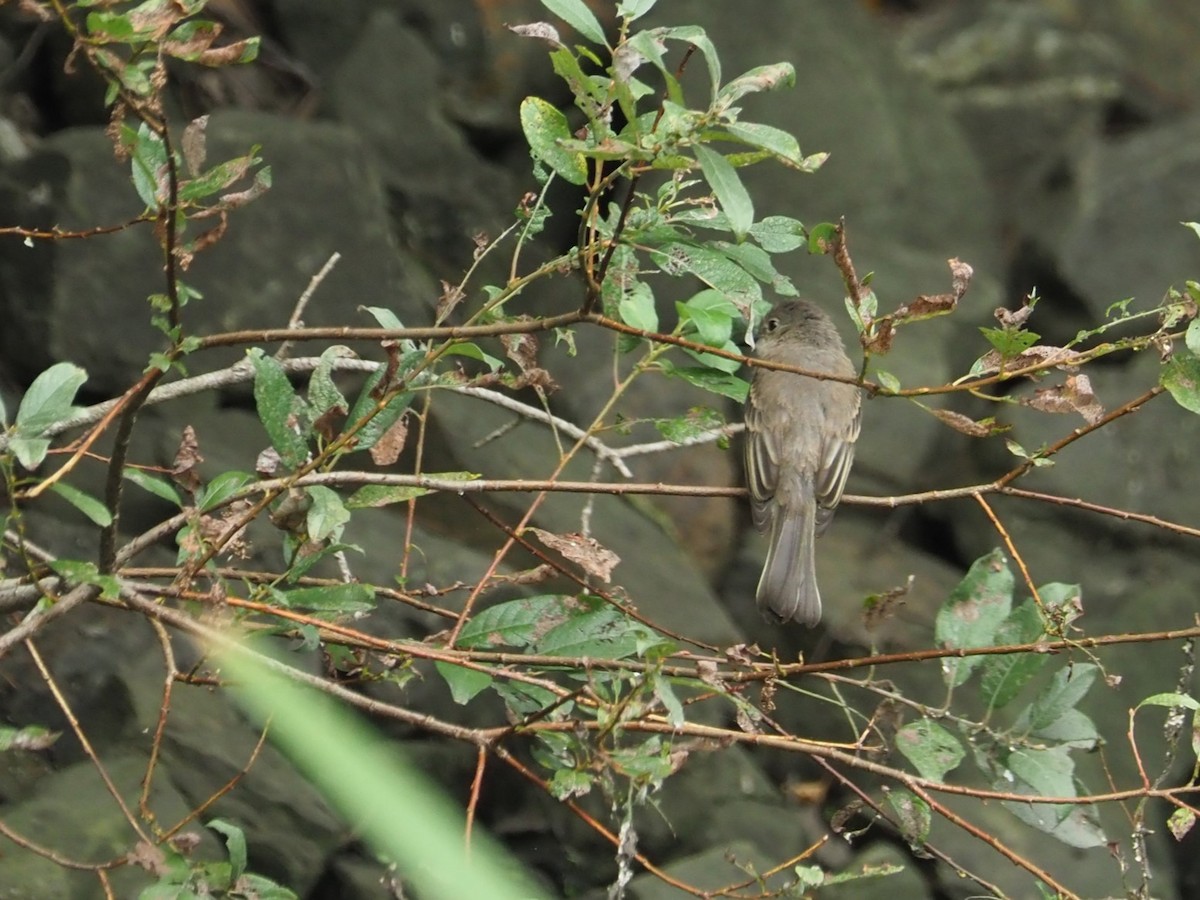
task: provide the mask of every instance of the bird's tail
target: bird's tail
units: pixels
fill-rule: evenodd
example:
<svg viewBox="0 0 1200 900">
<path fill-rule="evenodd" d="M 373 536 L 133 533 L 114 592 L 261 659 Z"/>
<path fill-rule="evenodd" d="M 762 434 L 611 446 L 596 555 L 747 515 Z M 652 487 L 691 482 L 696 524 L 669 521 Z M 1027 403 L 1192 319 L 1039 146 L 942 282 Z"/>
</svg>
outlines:
<svg viewBox="0 0 1200 900">
<path fill-rule="evenodd" d="M 772 523 L 768 553 L 756 593 L 757 606 L 767 619 L 778 622 L 793 620 L 811 627 L 819 623 L 822 607 L 815 575 L 814 545 L 816 518 L 816 503 L 811 502 L 795 504 L 792 508 L 776 508 Z"/>
</svg>

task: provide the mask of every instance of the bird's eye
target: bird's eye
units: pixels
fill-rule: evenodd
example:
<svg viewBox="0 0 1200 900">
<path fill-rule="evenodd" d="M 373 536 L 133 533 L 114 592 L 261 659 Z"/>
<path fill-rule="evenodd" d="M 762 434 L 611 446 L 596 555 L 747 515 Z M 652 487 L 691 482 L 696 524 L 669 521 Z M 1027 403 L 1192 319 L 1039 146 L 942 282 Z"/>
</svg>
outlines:
<svg viewBox="0 0 1200 900">
<path fill-rule="evenodd" d="M 764 333 L 772 333 L 777 330 L 780 325 L 780 320 L 776 317 L 769 317 L 764 322 Z"/>
</svg>

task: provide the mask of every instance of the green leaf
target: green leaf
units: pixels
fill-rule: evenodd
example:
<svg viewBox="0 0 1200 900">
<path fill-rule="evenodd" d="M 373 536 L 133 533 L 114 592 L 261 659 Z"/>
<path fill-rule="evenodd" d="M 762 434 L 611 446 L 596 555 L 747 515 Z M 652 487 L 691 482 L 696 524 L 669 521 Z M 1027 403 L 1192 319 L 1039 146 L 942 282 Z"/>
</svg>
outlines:
<svg viewBox="0 0 1200 900">
<path fill-rule="evenodd" d="M 26 470 L 33 471 L 43 462 L 51 445 L 51 440 L 43 438 L 29 438 L 16 433 L 10 437 L 8 447 Z"/>
<path fill-rule="evenodd" d="M 618 303 L 618 313 L 622 321 L 626 324 L 644 331 L 658 333 L 659 322 L 653 293 L 647 284 L 637 282 L 622 296 Z"/>
<path fill-rule="evenodd" d="M 236 881 L 245 871 L 247 863 L 247 846 L 243 830 L 233 824 L 221 819 L 213 819 L 206 823 L 207 827 L 220 833 L 224 836 L 229 855 L 229 861 L 232 871 L 232 878 Z"/>
<path fill-rule="evenodd" d="M 1055 721 L 1043 727 L 1029 732 L 1033 737 L 1057 743 L 1074 749 L 1093 750 L 1099 746 L 1102 739 L 1094 723 L 1088 716 L 1076 709 L 1068 709 Z"/>
<path fill-rule="evenodd" d="M 657 2 L 657 0 L 622 0 L 617 5 L 617 11 L 619 16 L 627 22 L 631 22 L 643 16 L 651 10 Z"/>
<path fill-rule="evenodd" d="M 0 726 L 0 752 L 6 752 L 12 750 L 39 751 L 47 749 L 57 741 L 62 733 L 51 731 L 43 726 L 28 726 L 21 728 L 17 728 L 6 726 Z"/>
<path fill-rule="evenodd" d="M 793 87 L 796 79 L 795 68 L 791 63 L 782 62 L 756 67 L 735 78 L 719 90 L 714 107 L 716 111 L 723 112 L 742 97 L 750 93 L 774 90 L 782 86 Z"/>
<path fill-rule="evenodd" d="M 447 356 L 460 356 L 477 360 L 488 366 L 490 371 L 494 372 L 503 367 L 503 361 L 483 351 L 477 344 L 467 341 L 460 341 L 447 348 L 442 355 Z"/>
<path fill-rule="evenodd" d="M 355 583 L 344 583 L 335 585 L 299 588 L 287 591 L 277 590 L 272 592 L 273 598 L 286 608 L 345 614 L 350 614 L 368 611 L 375 607 L 375 595 L 371 586 Z"/>
<path fill-rule="evenodd" d="M 404 326 L 395 313 L 388 309 L 380 307 L 368 307 L 358 307 L 371 314 L 376 320 L 379 326 L 386 329 L 393 329 L 398 330 L 403 328 Z"/>
<path fill-rule="evenodd" d="M 980 331 L 992 346 L 1003 358 L 1008 359 L 1019 355 L 1037 343 L 1041 336 L 1030 331 L 1009 329 L 981 327 Z"/>
<path fill-rule="evenodd" d="M 566 619 L 578 605 L 574 598 L 564 595 L 539 595 L 506 602 L 488 608 L 476 614 L 460 631 L 459 646 L 466 648 L 505 646 L 524 647 L 534 640 L 537 634 Z"/>
<path fill-rule="evenodd" d="M 164 479 L 154 476 L 143 470 L 126 466 L 122 472 L 121 476 L 150 493 L 178 507 L 182 507 L 182 498 L 174 486 Z"/>
<path fill-rule="evenodd" d="M 768 216 L 755 223 L 750 230 L 750 234 L 762 249 L 770 253 L 781 253 L 793 251 L 805 243 L 805 235 L 803 223 L 796 219 L 784 216 Z"/>
<path fill-rule="evenodd" d="M 605 45 L 606 41 L 603 29 L 595 16 L 582 0 L 541 0 L 542 4 L 553 14 L 568 24 L 582 36 L 597 44 Z"/>
<path fill-rule="evenodd" d="M 712 289 L 706 289 L 695 295 L 684 303 L 677 303 L 677 309 L 681 322 L 689 323 L 694 327 L 696 336 L 700 342 L 713 346 L 722 347 L 730 341 L 733 320 L 740 316 L 740 312 L 724 294 Z"/>
<path fill-rule="evenodd" d="M 356 434 L 355 451 L 370 450 L 407 410 L 414 395 L 409 391 L 403 391 L 390 398 L 383 409 L 373 416 Z M 368 377 L 347 417 L 348 426 L 358 422 L 374 409 L 377 402 L 373 394 L 386 373 L 382 366 Z M 401 370 L 406 371 L 411 367 L 410 358 L 424 358 L 423 351 L 415 351 L 411 354 L 406 354 L 401 363 Z"/>
<path fill-rule="evenodd" d="M 338 539 L 351 516 L 337 492 L 323 485 L 313 485 L 305 488 L 305 492 L 313 501 L 307 510 L 306 521 L 306 530 L 311 540 L 320 542 L 330 538 Z"/>
<path fill-rule="evenodd" d="M 18 407 L 14 426 L 25 437 L 39 437 L 51 425 L 69 417 L 76 411 L 73 401 L 79 388 L 87 379 L 87 374 L 83 369 L 73 364 L 64 362 L 53 365 L 38 375 L 25 393 Z"/>
<path fill-rule="evenodd" d="M 687 722 L 682 705 L 668 681 L 660 676 L 654 680 L 654 691 L 666 712 L 668 721 L 674 728 L 680 728 Z"/>
<path fill-rule="evenodd" d="M 729 375 L 733 375 L 741 369 L 742 363 L 736 359 L 732 359 L 705 352 L 698 352 L 688 348 L 683 348 L 685 353 L 700 363 L 706 369 Z M 727 339 L 723 343 L 716 345 L 716 348 L 728 353 L 737 354 L 742 351 L 733 341 Z"/>
<path fill-rule="evenodd" d="M 721 77 L 720 59 L 715 47 L 702 28 L 694 25 L 679 26 L 650 29 L 639 34 L 646 34 L 653 40 L 676 40 L 688 43 L 695 47 L 704 57 L 708 71 L 710 82 L 710 99 L 715 102 L 720 87 Z"/>
<path fill-rule="evenodd" d="M 725 425 L 725 419 L 719 412 L 705 407 L 693 407 L 685 416 L 655 420 L 655 427 L 665 439 L 681 444 L 700 436 L 708 434 Z"/>
<path fill-rule="evenodd" d="M 947 773 L 958 767 L 966 753 L 957 739 L 944 728 L 933 720 L 926 718 L 904 726 L 896 734 L 896 747 L 912 764 L 921 776 L 932 781 L 942 781 Z"/>
<path fill-rule="evenodd" d="M 299 685 L 290 678 L 243 653 L 229 652 L 215 661 L 236 688 L 236 698 L 259 723 L 269 721 L 271 738 L 311 784 L 320 791 L 342 821 L 355 822 L 355 831 L 368 845 L 370 853 L 396 861 L 399 876 L 422 898 L 486 898 L 490 900 L 539 900 L 549 895 L 525 876 L 485 832 L 473 835 L 469 854 L 462 845 L 466 825 L 460 802 L 445 795 L 417 766 L 409 762 L 395 741 L 386 740 L 335 699 Z"/>
<path fill-rule="evenodd" d="M 111 513 L 103 503 L 71 485 L 61 481 L 50 484 L 50 489 L 68 502 L 82 513 L 95 524 L 101 527 L 108 527 L 113 522 Z"/>
<path fill-rule="evenodd" d="M 127 126 L 122 127 L 122 143 L 131 150 L 131 178 L 139 197 L 148 209 L 157 210 L 161 205 L 159 195 L 160 179 L 167 166 L 167 155 L 162 139 L 151 130 L 148 125 L 142 123 L 136 132 Z"/>
<path fill-rule="evenodd" d="M 1019 748 L 1008 755 L 1007 764 L 1010 771 L 1039 795 L 1044 796 L 1072 797 L 1076 795 L 1074 780 L 1074 764 L 1067 747 L 1049 748 Z"/>
<path fill-rule="evenodd" d="M 683 367 L 677 366 L 667 360 L 661 360 L 660 365 L 665 375 L 682 379 L 696 386 L 719 395 L 728 397 L 740 403 L 744 403 L 749 390 L 749 383 L 736 375 L 711 369 L 706 367 Z"/>
<path fill-rule="evenodd" d="M 326 349 L 321 355 L 319 362 L 310 379 L 308 389 L 308 401 L 314 420 L 334 410 L 344 414 L 348 412 L 349 406 L 345 398 L 332 379 L 333 367 L 338 359 L 354 356 L 353 352 L 343 346 L 333 346 Z"/>
<path fill-rule="evenodd" d="M 703 172 L 729 222 L 735 236 L 740 242 L 748 234 L 754 218 L 754 209 L 752 199 L 733 166 L 720 154 L 703 145 L 696 145 L 693 150 Z"/>
<path fill-rule="evenodd" d="M 368 484 L 358 489 L 345 502 L 346 509 L 377 508 L 408 501 L 424 495 L 430 493 L 430 489 L 416 486 Z"/>
<path fill-rule="evenodd" d="M 1090 688 L 1100 670 L 1097 665 L 1089 663 L 1075 663 L 1056 672 L 1051 681 L 1034 700 L 1028 712 L 1029 727 L 1034 730 L 1044 729 L 1056 722 L 1069 710 L 1074 709 L 1078 703 Z"/>
<path fill-rule="evenodd" d="M 1036 675 L 1048 660 L 1046 654 L 1027 652 L 986 657 L 982 663 L 981 686 L 982 697 L 989 710 L 1002 708 L 1014 699 L 1025 685 Z M 1045 632 L 1040 611 L 1035 603 L 1031 600 L 1018 607 L 998 629 L 994 641 L 996 645 L 1033 643 L 1042 637 Z"/>
<path fill-rule="evenodd" d="M 435 667 L 450 689 L 453 700 L 463 706 L 493 683 L 493 677 L 488 673 L 442 661 L 435 661 Z"/>
<path fill-rule="evenodd" d="M 1160 383 L 1171 395 L 1179 405 L 1191 412 L 1200 414 L 1200 357 L 1176 353 L 1163 365 L 1160 375 Z"/>
<path fill-rule="evenodd" d="M 1200 702 L 1190 696 L 1173 692 L 1152 695 L 1140 701 L 1135 709 L 1139 709 L 1144 706 L 1158 706 L 1170 708 L 1184 708 L 1194 711 L 1200 710 Z"/>
<path fill-rule="evenodd" d="M 531 96 L 522 101 L 520 108 L 520 119 L 523 131 L 533 156 L 570 183 L 583 186 L 587 179 L 587 163 L 582 154 L 565 149 L 559 142 L 571 139 L 570 127 L 564 114 L 545 99 Z"/>
<path fill-rule="evenodd" d="M 1193 319 L 1189 324 L 1185 333 L 1185 344 L 1190 352 L 1193 356 L 1200 357 L 1200 319 Z"/>
<path fill-rule="evenodd" d="M 718 241 L 713 244 L 721 253 L 757 280 L 778 289 L 782 285 L 785 293 L 790 285 L 789 281 L 777 271 L 769 254 L 761 248 L 751 243 L 733 244 L 723 241 Z M 736 311 L 739 316 L 741 311 Z"/>
<path fill-rule="evenodd" d="M 892 392 L 898 392 L 901 388 L 901 383 L 895 375 L 885 370 L 876 370 L 875 375 L 880 385 L 886 390 Z"/>
<path fill-rule="evenodd" d="M 671 242 L 651 251 L 651 256 L 667 275 L 692 274 L 710 287 L 722 292 L 737 306 L 747 308 L 762 299 L 762 291 L 758 282 L 740 265 L 718 250 L 707 247 L 700 247 L 680 242 Z"/>
<path fill-rule="evenodd" d="M 805 160 L 797 139 L 787 131 L 771 126 L 758 123 L 734 122 L 723 125 L 723 129 L 732 137 L 754 147 L 765 150 L 778 158 L 795 167 L 803 166 Z"/>
<path fill-rule="evenodd" d="M 254 156 L 253 152 L 249 155 L 237 157 L 217 165 L 198 176 L 183 183 L 179 191 L 180 202 L 194 202 L 203 200 L 231 187 L 256 165 L 262 162 L 261 158 Z"/>
<path fill-rule="evenodd" d="M 998 780 L 995 785 L 998 789 L 1039 796 L 1077 797 L 1073 762 L 1066 747 L 1044 748 L 1023 748 L 1010 754 L 1007 761 L 1008 774 L 1015 780 L 1015 785 L 1007 779 Z M 1005 806 L 1020 819 L 1070 846 L 1081 848 L 1098 847 L 1108 842 L 1098 821 L 1095 808 L 1070 803 L 1060 804 L 1005 802 Z"/>
<path fill-rule="evenodd" d="M 1000 625 L 1011 612 L 1013 578 L 1001 550 L 997 549 L 977 560 L 937 614 L 934 636 L 940 645 L 952 649 L 992 646 Z M 983 656 L 947 659 L 943 661 L 943 673 L 948 685 L 954 687 L 963 684 L 975 668 L 982 664 Z"/>
<path fill-rule="evenodd" d="M 558 704 L 558 710 L 569 711 L 574 705 L 570 703 L 560 705 L 560 698 L 553 692 L 538 685 L 515 682 L 496 682 L 495 687 L 496 691 L 504 700 L 509 709 L 518 719 L 538 713 L 550 706 Z M 539 734 L 539 740 L 553 744 L 555 738 L 548 734 Z"/>
<path fill-rule="evenodd" d="M 888 803 L 896 814 L 902 835 L 911 848 L 920 849 L 927 842 L 932 822 L 931 808 L 925 801 L 906 789 L 894 789 L 887 794 Z"/>
<path fill-rule="evenodd" d="M 536 639 L 533 645 L 535 652 L 546 655 L 611 659 L 620 659 L 636 655 L 639 628 L 644 629 L 631 621 L 618 610 L 608 605 L 604 605 L 599 608 L 575 614 Z"/>
<path fill-rule="evenodd" d="M 549 791 L 557 800 L 562 801 L 578 796 L 584 796 L 591 790 L 595 776 L 587 771 L 563 768 L 556 768 L 550 780 L 548 786 Z"/>
<path fill-rule="evenodd" d="M 1189 808 L 1177 808 L 1167 820 L 1168 830 L 1177 841 L 1181 841 L 1194 827 L 1196 819 L 1195 813 Z"/>
<path fill-rule="evenodd" d="M 221 505 L 247 485 L 256 480 L 254 475 L 237 471 L 228 471 L 218 475 L 202 489 L 197 498 L 197 507 L 202 512 L 207 512 Z"/>
<path fill-rule="evenodd" d="M 353 551 L 362 554 L 364 550 L 358 545 L 336 542 L 332 542 L 313 548 L 313 544 L 306 546 L 303 554 L 292 553 L 289 559 L 289 567 L 286 573 L 286 582 L 294 583 L 305 575 L 318 563 L 325 558 L 349 551 Z"/>
<path fill-rule="evenodd" d="M 117 600 L 120 595 L 120 582 L 115 576 L 101 574 L 95 564 L 91 562 L 65 559 L 56 559 L 48 563 L 51 569 L 59 576 L 74 584 L 90 584 L 101 588 L 101 597 L 110 600 Z"/>
<path fill-rule="evenodd" d="M 818 255 L 826 253 L 832 246 L 837 233 L 838 227 L 836 223 L 824 222 L 811 227 L 808 231 L 808 249 L 810 254 Z"/>
<path fill-rule="evenodd" d="M 254 393 L 258 415 L 275 450 L 279 453 L 281 461 L 290 468 L 295 468 L 304 462 L 308 454 L 307 430 L 302 423 L 303 402 L 295 393 L 283 367 L 275 358 L 265 356 L 260 348 L 254 348 L 248 353 L 255 370 Z"/>
</svg>

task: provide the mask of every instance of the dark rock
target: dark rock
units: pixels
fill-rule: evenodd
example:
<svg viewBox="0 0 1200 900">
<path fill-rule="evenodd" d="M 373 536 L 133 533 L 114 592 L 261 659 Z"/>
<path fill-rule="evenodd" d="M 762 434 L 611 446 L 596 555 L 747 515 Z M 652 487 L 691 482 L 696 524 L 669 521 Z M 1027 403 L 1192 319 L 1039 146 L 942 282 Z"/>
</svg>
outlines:
<svg viewBox="0 0 1200 900">
<path fill-rule="evenodd" d="M 236 212 L 225 239 L 198 257 L 182 279 L 205 295 L 182 310 L 186 333 L 211 333 L 242 328 L 283 326 L 306 286 L 335 251 L 343 257 L 316 294 L 304 317 L 307 324 L 376 324 L 357 310 L 359 305 L 382 305 L 395 296 L 431 306 L 438 294 L 417 264 L 399 255 L 392 239 L 377 175 L 358 140 L 345 128 L 239 112 L 213 114 L 208 139 L 210 164 L 244 153 L 258 143 L 274 174 L 274 187 L 266 196 Z M 88 390 L 118 393 L 144 368 L 150 353 L 163 348 L 165 339 L 149 325 L 148 295 L 163 290 L 160 258 L 149 225 L 140 225 L 96 240 L 35 243 L 32 251 L 13 237 L 0 244 L 0 313 L 6 320 L 0 351 L 23 359 L 25 375 L 58 360 L 73 360 L 89 372 Z M 100 129 L 78 129 L 59 133 L 21 167 L 7 170 L 8 199 L 27 221 L 83 228 L 129 220 L 141 210 L 124 165 L 113 161 L 111 145 Z M 242 355 L 240 350 L 215 352 L 206 359 L 231 362 Z"/>
<path fill-rule="evenodd" d="M 684 552 L 652 519 L 640 513 L 625 498 L 551 492 L 536 514 L 534 523 L 555 533 L 579 532 L 585 507 L 590 507 L 591 535 L 603 545 L 618 554 L 622 561 L 613 572 L 613 583 L 625 589 L 637 609 L 655 623 L 709 643 L 724 645 L 737 641 L 738 631 Z M 525 422 L 517 430 L 479 447 L 477 442 L 511 421 L 512 415 L 479 400 L 453 395 L 438 396 L 433 411 L 442 431 L 453 439 L 452 447 L 460 467 L 493 478 L 544 479 L 550 472 L 557 453 L 555 441 L 541 425 Z M 584 451 L 560 476 L 567 480 L 588 480 L 593 469 L 594 460 L 591 451 Z M 537 494 L 505 496 L 502 501 L 511 525 Z"/>
<path fill-rule="evenodd" d="M 1061 274 L 1073 290 L 1085 300 L 1091 323 L 1103 323 L 1108 306 L 1122 299 L 1137 298 L 1135 309 L 1154 306 L 1172 283 L 1182 288 L 1184 279 L 1196 277 L 1199 246 L 1196 233 L 1179 223 L 1200 218 L 1200 163 L 1193 150 L 1200 137 L 1200 118 L 1195 116 L 1148 129 L 1100 147 L 1082 168 L 1079 204 L 1068 224 L 1060 258 Z"/>
<path fill-rule="evenodd" d="M 1053 241 L 1061 227 L 1079 160 L 1103 130 L 1107 108 L 1119 98 L 1124 78 L 1121 54 L 1110 38 L 1045 4 L 990 2 L 945 5 L 935 14 L 914 19 L 900 39 L 897 54 L 907 68 L 933 83 L 963 128 L 990 181 L 1001 218 L 1018 235 L 1044 243 Z"/>
</svg>

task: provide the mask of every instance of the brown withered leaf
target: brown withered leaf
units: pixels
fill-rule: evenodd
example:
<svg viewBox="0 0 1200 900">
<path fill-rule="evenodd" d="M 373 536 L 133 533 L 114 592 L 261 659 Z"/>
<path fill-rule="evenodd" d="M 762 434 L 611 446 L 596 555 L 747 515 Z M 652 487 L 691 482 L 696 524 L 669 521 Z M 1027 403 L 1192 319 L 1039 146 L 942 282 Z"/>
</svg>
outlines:
<svg viewBox="0 0 1200 900">
<path fill-rule="evenodd" d="M 35 752 L 49 749 L 61 736 L 61 732 L 47 730 L 39 728 L 24 728 L 17 731 L 3 749 L 11 749 Z"/>
<path fill-rule="evenodd" d="M 1030 304 L 1028 295 L 1023 300 L 1022 305 L 1018 310 L 1011 310 L 1001 307 L 994 310 L 994 316 L 1002 327 L 1006 329 L 1018 330 L 1024 326 L 1035 308 Z"/>
<path fill-rule="evenodd" d="M 957 299 L 961 299 L 967 290 L 973 275 L 973 267 L 955 257 L 947 260 L 952 276 L 952 290 Z"/>
<path fill-rule="evenodd" d="M 558 31 L 553 25 L 545 22 L 535 22 L 530 24 L 510 25 L 506 26 L 509 30 L 518 35 L 542 40 L 557 48 L 564 47 Z"/>
<path fill-rule="evenodd" d="M 1023 398 L 1021 402 L 1032 408 L 1051 413 L 1079 413 L 1088 424 L 1095 424 L 1103 418 L 1104 410 L 1093 390 L 1087 375 L 1080 373 L 1067 376 L 1062 385 L 1036 389 L 1032 397 Z"/>
<path fill-rule="evenodd" d="M 516 376 L 505 374 L 500 381 L 512 389 L 517 390 L 531 387 L 551 393 L 558 390 L 559 386 L 547 369 L 539 367 L 533 367 Z"/>
<path fill-rule="evenodd" d="M 286 493 L 268 513 L 268 518 L 275 527 L 287 532 L 295 534 L 302 533 L 307 521 L 307 515 L 312 503 L 312 497 L 296 487 L 290 487 Z"/>
<path fill-rule="evenodd" d="M 155 876 L 164 876 L 169 870 L 165 852 L 155 845 L 145 841 L 139 841 L 132 850 L 126 856 L 126 860 L 130 865 L 138 867 Z"/>
<path fill-rule="evenodd" d="M 725 652 L 725 656 L 732 661 L 745 665 L 751 665 L 756 661 L 755 656 L 759 653 L 759 649 L 757 645 L 747 645 L 743 643 L 739 643 L 726 648 Z"/>
<path fill-rule="evenodd" d="M 269 478 L 274 476 L 279 470 L 282 464 L 281 458 L 277 450 L 271 446 L 259 453 L 256 459 L 255 470 L 258 475 L 263 478 Z"/>
<path fill-rule="evenodd" d="M 396 420 L 370 449 L 369 453 L 374 463 L 380 466 L 389 466 L 394 464 L 402 452 L 406 442 L 408 428 L 406 415 Z"/>
<path fill-rule="evenodd" d="M 218 47 L 214 47 L 198 54 L 195 60 L 198 64 L 215 68 L 228 65 L 235 65 L 245 59 L 250 50 L 251 44 L 250 39 L 243 39 Z"/>
<path fill-rule="evenodd" d="M 696 666 L 698 676 L 703 683 L 722 691 L 726 691 L 726 686 L 724 682 L 720 677 L 719 668 L 715 662 L 711 660 L 698 660 Z"/>
<path fill-rule="evenodd" d="M 460 286 L 451 283 L 441 279 L 442 293 L 436 304 L 435 313 L 435 323 L 440 324 L 446 320 L 455 307 L 465 299 L 465 293 Z"/>
<path fill-rule="evenodd" d="M 217 224 L 199 234 L 192 240 L 176 248 L 175 253 L 181 269 L 187 271 L 196 254 L 207 249 L 219 241 L 227 231 L 228 223 L 228 215 L 222 211 Z"/>
<path fill-rule="evenodd" d="M 736 709 L 735 718 L 737 724 L 741 731 L 748 734 L 761 734 L 761 729 L 758 723 L 761 719 L 758 714 L 758 712 L 751 707 L 739 704 Z"/>
<path fill-rule="evenodd" d="M 175 482 L 188 494 L 195 494 L 201 484 L 201 480 L 195 469 L 198 464 L 204 461 L 204 457 L 200 453 L 198 447 L 198 438 L 192 426 L 188 425 L 184 427 L 179 446 L 172 465 L 171 474 Z"/>
<path fill-rule="evenodd" d="M 206 65 L 219 65 L 236 63 L 240 56 L 235 56 L 231 59 L 224 58 L 228 53 L 228 47 L 223 47 L 214 55 L 210 55 L 214 41 L 219 37 L 223 29 L 219 23 L 213 22 L 206 23 L 194 22 L 195 27 L 187 32 L 188 36 L 185 40 L 174 36 L 162 43 L 162 50 L 169 55 L 185 59 L 205 60 Z M 175 35 L 184 33 L 176 30 Z"/>
<path fill-rule="evenodd" d="M 863 616 L 865 628 L 872 630 L 897 613 L 899 607 L 904 605 L 904 599 L 911 591 L 914 581 L 914 576 L 910 574 L 905 583 L 868 598 L 868 604 Z"/>
<path fill-rule="evenodd" d="M 607 583 L 611 581 L 611 572 L 620 561 L 619 556 L 601 545 L 594 539 L 578 533 L 560 535 L 530 526 L 526 531 L 535 534 L 543 544 L 559 552 L 566 558 L 580 565 L 587 573 L 596 577 Z"/>
<path fill-rule="evenodd" d="M 256 175 L 250 186 L 243 190 L 227 192 L 220 197 L 216 208 L 222 211 L 235 210 L 257 199 L 269 191 L 270 183 L 261 170 Z"/>
<path fill-rule="evenodd" d="M 968 436 L 982 438 L 1008 430 L 1010 426 L 998 426 L 993 420 L 987 419 L 976 421 L 962 414 L 950 410 L 940 409 L 931 409 L 932 414 L 950 427 Z"/>
<path fill-rule="evenodd" d="M 209 115 L 204 115 L 192 120 L 184 129 L 181 141 L 183 155 L 189 175 L 196 176 L 201 172 L 206 158 L 206 131 L 209 119 Z"/>
<path fill-rule="evenodd" d="M 896 330 L 895 325 L 890 316 L 877 319 L 874 324 L 874 335 L 867 343 L 864 349 L 876 355 L 886 355 L 891 349 Z"/>
<path fill-rule="evenodd" d="M 179 17 L 175 10 L 166 4 L 141 4 L 126 14 L 128 22 L 132 29 L 140 38 L 149 42 L 153 42 L 161 38 L 177 24 Z"/>
<path fill-rule="evenodd" d="M 534 335 L 526 333 L 500 335 L 500 341 L 509 359 L 516 363 L 523 373 L 537 366 L 538 341 Z"/>
<path fill-rule="evenodd" d="M 1002 371 L 1011 372 L 1037 366 L 1048 368 L 1054 367 L 1067 368 L 1074 366 L 1080 354 L 1064 348 L 1047 345 L 1036 345 L 1024 351 L 1019 355 L 1005 360 L 998 351 L 992 350 L 982 356 L 976 365 L 975 374 L 980 377 Z"/>
<path fill-rule="evenodd" d="M 950 313 L 954 310 L 969 286 L 973 273 L 973 267 L 953 257 L 947 263 L 951 271 L 952 283 L 950 292 L 931 295 L 920 295 L 910 303 L 899 308 L 890 316 L 896 320 L 913 321 Z"/>
</svg>

